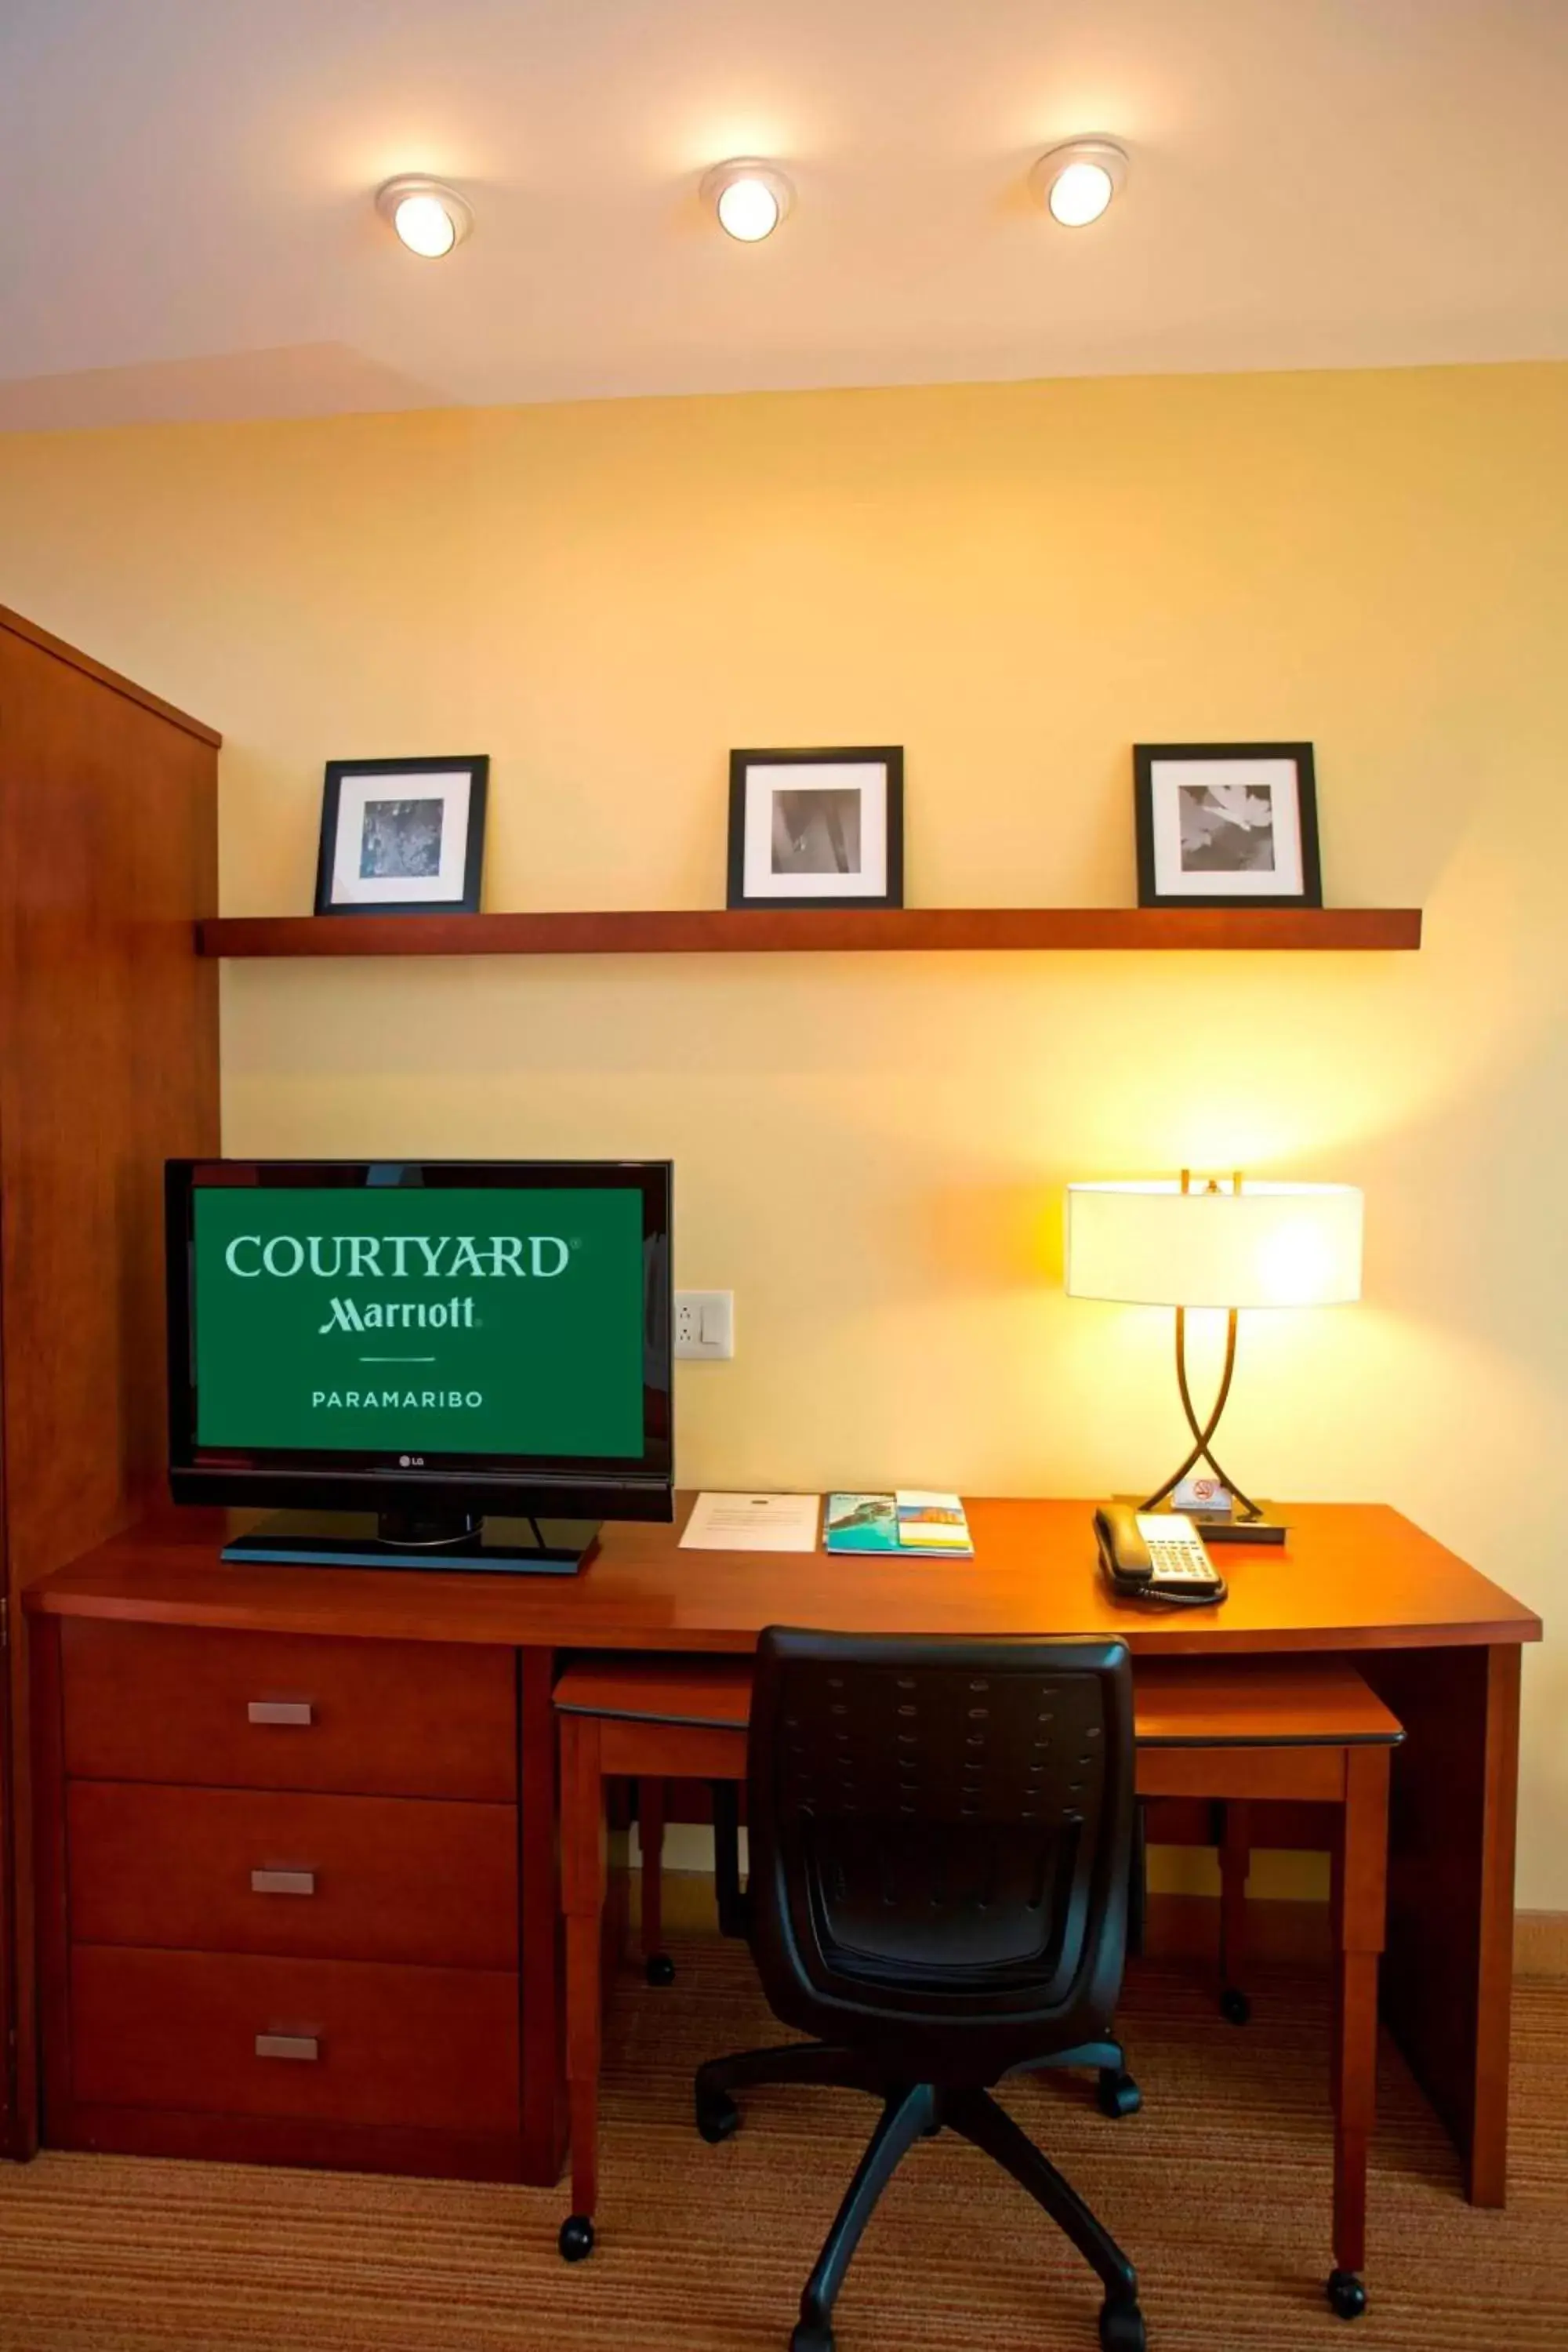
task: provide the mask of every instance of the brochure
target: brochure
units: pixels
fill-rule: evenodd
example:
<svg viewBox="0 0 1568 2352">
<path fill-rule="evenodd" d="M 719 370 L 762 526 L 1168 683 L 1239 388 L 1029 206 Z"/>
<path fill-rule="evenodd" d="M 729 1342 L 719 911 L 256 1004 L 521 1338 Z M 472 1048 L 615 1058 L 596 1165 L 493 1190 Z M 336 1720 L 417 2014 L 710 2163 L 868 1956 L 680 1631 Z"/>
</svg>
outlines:
<svg viewBox="0 0 1568 2352">
<path fill-rule="evenodd" d="M 956 1494 L 931 1490 L 899 1490 L 892 1494 L 832 1493 L 826 1499 L 824 1542 L 829 1553 L 859 1555 L 920 1551 L 934 1557 L 972 1558 L 973 1549 L 961 1499 Z"/>
<path fill-rule="evenodd" d="M 927 1490 L 901 1490 L 896 1495 L 900 1547 L 951 1556 L 972 1556 L 973 1549 L 961 1499 L 956 1494 Z"/>
<path fill-rule="evenodd" d="M 893 1494 L 833 1493 L 827 1498 L 825 1524 L 825 1547 L 833 1553 L 891 1554 L 900 1549 L 897 1507 Z"/>
</svg>

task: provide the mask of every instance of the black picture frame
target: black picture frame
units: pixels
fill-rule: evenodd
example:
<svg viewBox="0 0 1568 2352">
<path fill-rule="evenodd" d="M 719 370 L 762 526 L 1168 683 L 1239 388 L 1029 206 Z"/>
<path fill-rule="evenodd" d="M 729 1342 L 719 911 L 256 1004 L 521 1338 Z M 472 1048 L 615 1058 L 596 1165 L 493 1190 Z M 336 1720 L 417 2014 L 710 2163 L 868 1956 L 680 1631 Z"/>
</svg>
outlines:
<svg viewBox="0 0 1568 2352">
<path fill-rule="evenodd" d="M 1133 747 L 1138 904 L 1143 908 L 1321 908 L 1323 904 L 1313 744 L 1302 740 L 1245 743 L 1139 744 Z M 1239 886 L 1225 892 L 1169 888 L 1162 873 L 1157 836 L 1153 771 L 1156 763 L 1253 761 L 1289 761 L 1295 768 L 1297 816 L 1300 850 L 1300 889 L 1292 891 Z"/>
<path fill-rule="evenodd" d="M 477 913 L 479 908 L 489 769 L 489 755 L 331 761 L 326 763 L 314 910 L 317 915 L 399 915 Z M 470 779 L 461 896 L 426 900 L 399 898 L 342 900 L 332 896 L 343 785 L 364 777 L 447 774 L 465 771 Z"/>
<path fill-rule="evenodd" d="M 904 783 L 902 746 L 762 749 L 734 750 L 730 756 L 730 790 L 727 902 L 729 908 L 898 908 L 903 906 L 904 871 L 903 812 Z M 784 890 L 760 894 L 747 887 L 746 827 L 752 769 L 781 766 L 806 768 L 845 764 L 881 766 L 885 772 L 885 887 L 879 893 L 855 889 L 853 876 L 843 877 L 847 887 L 802 894 Z"/>
</svg>

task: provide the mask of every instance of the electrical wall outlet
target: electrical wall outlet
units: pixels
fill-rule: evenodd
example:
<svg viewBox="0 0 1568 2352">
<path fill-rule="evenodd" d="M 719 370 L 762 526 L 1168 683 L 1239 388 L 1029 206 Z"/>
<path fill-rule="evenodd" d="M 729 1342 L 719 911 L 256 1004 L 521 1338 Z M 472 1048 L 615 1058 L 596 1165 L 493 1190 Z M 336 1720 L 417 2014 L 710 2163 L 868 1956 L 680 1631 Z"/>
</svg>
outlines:
<svg viewBox="0 0 1568 2352">
<path fill-rule="evenodd" d="M 714 1360 L 731 1359 L 734 1353 L 733 1294 L 729 1291 L 699 1292 L 688 1291 L 675 1294 L 674 1355 L 680 1359 Z"/>
</svg>

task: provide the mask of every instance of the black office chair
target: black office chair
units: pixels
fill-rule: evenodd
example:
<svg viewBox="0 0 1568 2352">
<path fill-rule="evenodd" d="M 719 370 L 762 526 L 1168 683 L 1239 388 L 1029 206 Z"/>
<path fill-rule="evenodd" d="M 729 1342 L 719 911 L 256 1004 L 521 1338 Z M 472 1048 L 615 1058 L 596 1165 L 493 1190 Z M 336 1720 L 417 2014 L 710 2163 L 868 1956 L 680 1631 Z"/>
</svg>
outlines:
<svg viewBox="0 0 1568 2352">
<path fill-rule="evenodd" d="M 821 2038 L 709 2062 L 696 2075 L 697 2127 L 710 2143 L 728 2137 L 741 2120 L 731 2093 L 766 2082 L 859 2088 L 883 2098 L 884 2111 L 803 2294 L 791 2352 L 833 2352 L 831 2309 L 868 2216 L 915 2139 L 950 2126 L 1012 2172 L 1091 2264 L 1106 2286 L 1099 2329 L 1105 2352 L 1144 2352 L 1134 2268 L 1068 2183 L 989 2093 L 1009 2072 L 1048 2064 L 1100 2068 L 1102 2084 L 1126 2079 L 1110 2025 L 1124 1964 L 1134 1806 L 1134 1738 L 1130 1654 L 1121 1642 L 850 1637 L 773 1628 L 760 1643 L 749 1741 L 750 1940 L 769 2002 L 782 2022 Z"/>
</svg>

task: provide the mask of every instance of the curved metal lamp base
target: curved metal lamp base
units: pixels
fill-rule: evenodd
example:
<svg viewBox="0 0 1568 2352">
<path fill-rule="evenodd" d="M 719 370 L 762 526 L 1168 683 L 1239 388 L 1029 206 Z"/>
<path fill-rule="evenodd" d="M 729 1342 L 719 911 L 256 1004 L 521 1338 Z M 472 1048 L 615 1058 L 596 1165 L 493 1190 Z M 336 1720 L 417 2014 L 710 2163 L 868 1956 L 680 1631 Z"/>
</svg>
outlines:
<svg viewBox="0 0 1568 2352">
<path fill-rule="evenodd" d="M 1181 1401 L 1194 1442 L 1187 1456 L 1169 1479 L 1139 1507 L 1143 1510 L 1154 1510 L 1199 1464 L 1205 1461 L 1235 1499 L 1239 1524 L 1251 1525 L 1265 1519 L 1261 1507 L 1248 1497 L 1219 1463 L 1212 1449 L 1212 1442 L 1229 1396 L 1235 1368 L 1237 1335 L 1237 1309 L 1228 1309 L 1224 1368 L 1217 1393 L 1206 1423 L 1200 1424 L 1193 1404 L 1186 1362 L 1185 1308 L 1175 1307 L 1176 1370 Z"/>
</svg>

